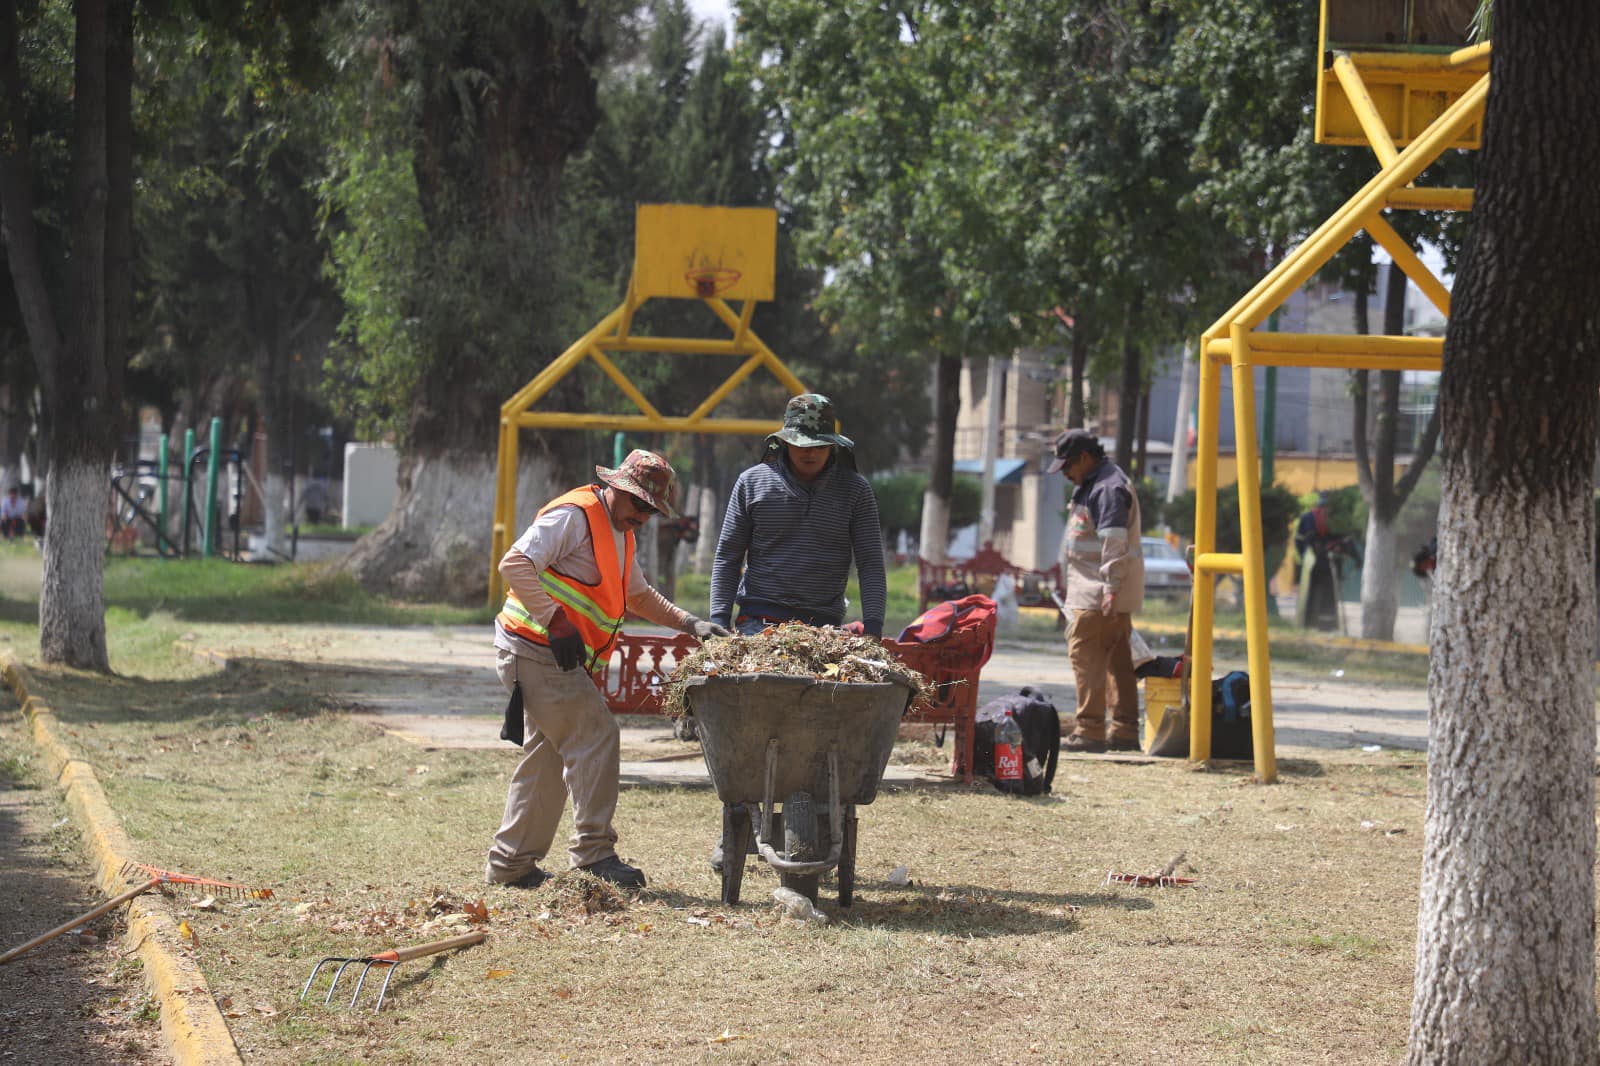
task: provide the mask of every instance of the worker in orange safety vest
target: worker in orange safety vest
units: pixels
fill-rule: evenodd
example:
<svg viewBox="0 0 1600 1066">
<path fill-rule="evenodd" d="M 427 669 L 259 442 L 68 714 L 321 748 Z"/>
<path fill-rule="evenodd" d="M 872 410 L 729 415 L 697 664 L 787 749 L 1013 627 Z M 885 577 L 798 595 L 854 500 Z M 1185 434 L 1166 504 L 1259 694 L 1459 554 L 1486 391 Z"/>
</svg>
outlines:
<svg viewBox="0 0 1600 1066">
<path fill-rule="evenodd" d="M 674 519 L 674 470 L 662 456 L 636 449 L 615 469 L 596 466 L 597 481 L 549 501 L 498 564 L 509 591 L 495 625 L 498 676 L 509 693 L 521 694 L 525 727 L 524 755 L 510 782 L 503 820 L 488 854 L 486 881 L 533 889 L 550 875 L 538 865 L 548 853 L 569 794 L 574 808 L 574 832 L 568 847 L 569 865 L 624 888 L 644 888 L 644 873 L 618 858 L 613 820 L 617 803 L 620 759 L 619 730 L 591 674 L 607 660 L 627 612 L 701 639 L 729 635 L 727 629 L 699 619 L 666 599 L 649 584 L 635 561 L 635 535 L 655 514 Z"/>
</svg>

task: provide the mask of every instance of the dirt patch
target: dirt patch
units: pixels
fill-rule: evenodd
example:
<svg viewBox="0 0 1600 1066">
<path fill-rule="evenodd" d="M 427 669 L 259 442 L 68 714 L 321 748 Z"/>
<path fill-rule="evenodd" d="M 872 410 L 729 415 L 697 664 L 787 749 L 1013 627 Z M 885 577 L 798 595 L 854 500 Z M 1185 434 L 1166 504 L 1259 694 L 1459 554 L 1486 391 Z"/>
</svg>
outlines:
<svg viewBox="0 0 1600 1066">
<path fill-rule="evenodd" d="M 84 935 L 68 932 L 0 968 L 0 1059 L 46 1066 L 77 1066 L 86 1062 L 163 1063 L 170 1061 L 162 1048 L 155 1005 L 144 989 L 137 958 L 122 957 L 123 918 L 115 912 L 88 923 Z M 0 950 L 8 950 L 105 901 L 93 888 L 79 838 L 55 792 L 41 777 L 13 706 L 6 706 L 0 728 L 0 932 Z"/>
</svg>

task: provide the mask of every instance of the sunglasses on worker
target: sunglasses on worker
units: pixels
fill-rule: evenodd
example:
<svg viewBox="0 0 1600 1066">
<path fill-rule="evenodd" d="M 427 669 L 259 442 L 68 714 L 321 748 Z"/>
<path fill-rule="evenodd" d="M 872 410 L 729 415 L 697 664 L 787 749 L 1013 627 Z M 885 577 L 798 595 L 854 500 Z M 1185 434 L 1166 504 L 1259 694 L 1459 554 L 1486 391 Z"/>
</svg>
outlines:
<svg viewBox="0 0 1600 1066">
<path fill-rule="evenodd" d="M 646 515 L 653 515 L 658 513 L 658 509 L 648 503 L 633 493 L 625 493 L 627 496 L 632 506 L 638 513 Z"/>
</svg>

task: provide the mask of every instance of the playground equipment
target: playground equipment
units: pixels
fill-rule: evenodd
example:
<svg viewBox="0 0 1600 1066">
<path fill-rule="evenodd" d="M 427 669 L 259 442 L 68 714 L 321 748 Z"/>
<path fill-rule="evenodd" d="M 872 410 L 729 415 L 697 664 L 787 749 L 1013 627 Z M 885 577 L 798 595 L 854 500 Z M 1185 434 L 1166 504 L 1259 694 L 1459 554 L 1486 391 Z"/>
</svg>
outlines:
<svg viewBox="0 0 1600 1066">
<path fill-rule="evenodd" d="M 1266 783 L 1276 779 L 1254 383 L 1254 367 L 1290 366 L 1388 370 L 1440 370 L 1443 338 L 1399 336 L 1291 334 L 1260 330 L 1263 321 L 1363 228 L 1445 317 L 1449 317 L 1450 293 L 1383 216 L 1386 210 L 1471 210 L 1472 189 L 1415 186 L 1415 179 L 1447 150 L 1478 147 L 1489 80 L 1489 42 L 1469 46 L 1466 35 L 1476 4 L 1470 0 L 1322 0 L 1316 130 L 1320 144 L 1367 144 L 1380 164 L 1376 175 L 1202 334 L 1196 466 L 1196 552 L 1191 687 L 1191 759 L 1209 758 L 1215 578 L 1230 573 L 1243 575 L 1256 775 Z M 1224 364 L 1232 371 L 1242 549 L 1238 554 L 1215 551 L 1220 383 Z"/>
<path fill-rule="evenodd" d="M 169 464 L 170 445 L 168 435 L 160 436 L 156 459 L 142 459 L 113 468 L 111 479 L 113 496 L 110 520 L 110 545 L 131 548 L 144 528 L 149 530 L 156 550 L 162 557 L 187 557 L 192 553 L 196 532 L 201 554 L 208 557 L 219 554 L 223 519 L 217 501 L 217 484 L 224 471 L 230 474 L 233 491 L 227 521 L 233 532 L 232 558 L 240 558 L 240 515 L 245 483 L 245 457 L 239 449 L 221 449 L 221 418 L 211 419 L 209 445 L 196 448 L 194 429 L 186 430 L 182 454 L 186 459 L 176 471 Z M 175 488 L 181 499 L 181 533 L 172 534 L 169 510 Z M 203 478 L 203 490 L 196 492 L 195 479 Z"/>
<path fill-rule="evenodd" d="M 774 298 L 776 213 L 773 209 L 711 207 L 687 205 L 639 205 L 636 214 L 635 259 L 625 300 L 503 404 L 500 419 L 495 512 L 489 566 L 489 604 L 497 606 L 504 594 L 497 564 L 517 535 L 516 482 L 520 430 L 530 428 L 765 435 L 781 428 L 778 421 L 709 417 L 740 383 L 763 366 L 793 395 L 807 390 L 750 327 L 756 302 Z M 657 409 L 606 352 L 649 352 L 664 355 L 705 354 L 741 357 L 738 367 L 691 414 L 670 416 Z M 533 406 L 585 359 L 593 361 L 635 407 L 637 413 L 534 411 Z M 699 299 L 731 334 L 727 339 L 637 336 L 630 332 L 638 309 L 651 298 Z M 736 314 L 729 301 L 743 301 Z"/>
</svg>

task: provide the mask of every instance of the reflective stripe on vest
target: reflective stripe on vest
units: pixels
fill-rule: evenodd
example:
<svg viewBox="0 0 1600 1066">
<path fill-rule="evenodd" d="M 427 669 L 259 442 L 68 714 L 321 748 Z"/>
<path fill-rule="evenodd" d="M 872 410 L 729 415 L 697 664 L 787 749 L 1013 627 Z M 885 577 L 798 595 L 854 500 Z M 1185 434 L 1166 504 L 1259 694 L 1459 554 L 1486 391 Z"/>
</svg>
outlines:
<svg viewBox="0 0 1600 1066">
<path fill-rule="evenodd" d="M 609 550 L 614 543 L 611 521 L 594 485 L 578 488 L 546 504 L 539 516 L 559 506 L 577 506 L 588 520 L 591 542 L 601 579 L 597 585 L 589 585 L 547 569 L 540 573 L 541 587 L 557 602 L 577 630 L 585 646 L 586 667 L 591 673 L 613 646 L 626 611 L 626 577 L 631 571 L 636 543 L 631 530 L 624 535 L 624 558 L 620 567 L 615 553 Z M 534 620 L 514 592 L 509 591 L 497 620 L 508 633 L 537 645 L 549 647 L 547 627 Z"/>
</svg>

